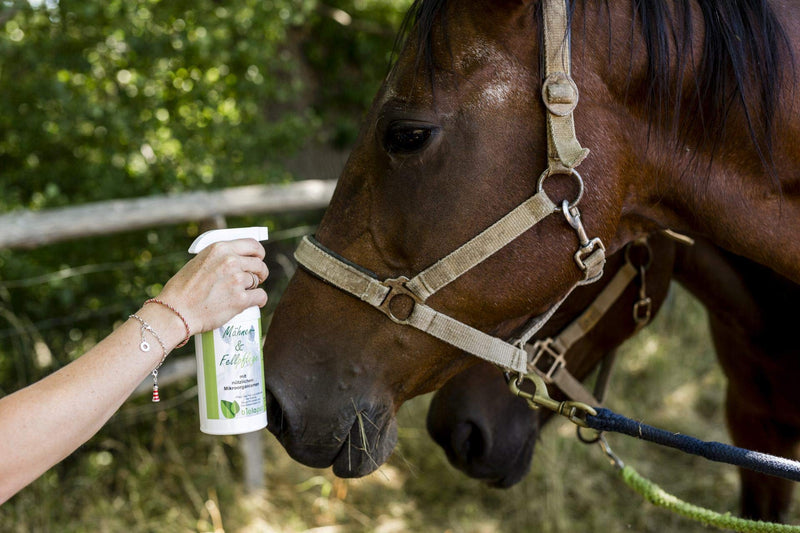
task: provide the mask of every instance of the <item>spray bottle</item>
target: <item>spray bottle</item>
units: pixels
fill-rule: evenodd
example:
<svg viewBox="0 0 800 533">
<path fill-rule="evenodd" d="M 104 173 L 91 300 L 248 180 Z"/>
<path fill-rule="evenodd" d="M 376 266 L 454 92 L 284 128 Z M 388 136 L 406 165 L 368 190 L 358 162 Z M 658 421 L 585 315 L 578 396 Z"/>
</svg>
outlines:
<svg viewBox="0 0 800 533">
<path fill-rule="evenodd" d="M 260 430 L 267 426 L 266 401 L 261 344 L 261 319 L 260 310 L 256 305 L 243 311 L 218 329 L 195 335 L 195 344 L 197 363 L 200 428 L 203 433 L 219 435 L 240 434 Z M 199 235 L 188 249 L 190 253 L 197 253 L 213 243 L 244 238 L 253 238 L 260 241 L 268 240 L 268 227 L 249 227 L 212 230 Z"/>
</svg>

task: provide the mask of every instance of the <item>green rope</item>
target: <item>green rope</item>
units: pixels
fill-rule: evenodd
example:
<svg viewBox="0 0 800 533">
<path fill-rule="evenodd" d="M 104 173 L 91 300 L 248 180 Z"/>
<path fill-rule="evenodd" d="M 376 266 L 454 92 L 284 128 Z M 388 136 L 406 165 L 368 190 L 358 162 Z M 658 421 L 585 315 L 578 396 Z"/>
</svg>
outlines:
<svg viewBox="0 0 800 533">
<path fill-rule="evenodd" d="M 664 491 L 661 487 L 639 475 L 631 466 L 625 466 L 618 470 L 626 484 L 650 502 L 688 518 L 700 522 L 705 525 L 745 533 L 800 533 L 800 526 L 749 520 L 733 516 L 728 513 L 723 514 L 687 503 Z"/>
</svg>

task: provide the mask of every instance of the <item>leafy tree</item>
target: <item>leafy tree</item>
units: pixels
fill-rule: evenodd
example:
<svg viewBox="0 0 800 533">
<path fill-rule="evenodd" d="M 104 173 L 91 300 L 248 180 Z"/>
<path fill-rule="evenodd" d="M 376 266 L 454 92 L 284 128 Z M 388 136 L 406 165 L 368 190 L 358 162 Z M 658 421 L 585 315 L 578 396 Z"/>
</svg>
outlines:
<svg viewBox="0 0 800 533">
<path fill-rule="evenodd" d="M 88 0 L 0 0 L 0 212 L 23 208 L 38 210 L 107 199 L 292 180 L 282 163 L 301 146 L 319 142 L 345 147 L 354 139 L 363 112 L 385 74 L 396 30 L 408 0 L 332 0 L 324 5 L 315 0 L 173 0 Z M 146 298 L 160 291 L 160 286 L 187 258 L 184 249 L 198 230 L 196 223 L 177 228 L 165 228 L 75 241 L 28 251 L 0 250 L 0 393 L 20 387 L 80 354 Z M 279 227 L 297 216 L 270 222 Z"/>
<path fill-rule="evenodd" d="M 293 75 L 297 61 L 282 51 L 288 28 L 304 22 L 314 2 L 293 0 L 217 2 L 211 0 L 158 2 L 152 0 L 93 2 L 63 0 L 54 4 L 13 6 L 0 47 L 0 80 L 0 167 L 3 173 L 0 206 L 40 208 L 113 197 L 139 196 L 159 192 L 211 187 L 279 179 L 281 173 L 269 162 L 301 143 L 314 118 L 290 106 L 301 91 L 303 80 Z"/>
</svg>

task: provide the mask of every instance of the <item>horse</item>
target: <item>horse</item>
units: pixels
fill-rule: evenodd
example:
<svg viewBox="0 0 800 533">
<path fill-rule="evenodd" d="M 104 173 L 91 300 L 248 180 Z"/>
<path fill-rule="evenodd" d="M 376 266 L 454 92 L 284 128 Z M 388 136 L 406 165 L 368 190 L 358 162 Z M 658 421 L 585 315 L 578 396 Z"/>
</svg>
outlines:
<svg viewBox="0 0 800 533">
<path fill-rule="evenodd" d="M 800 286 L 751 261 L 724 251 L 700 238 L 693 247 L 677 247 L 674 254 L 664 258 L 675 271 L 667 273 L 688 289 L 708 310 L 710 328 L 718 359 L 728 380 L 725 410 L 728 428 L 735 445 L 790 458 L 797 458 L 800 441 L 800 418 L 796 414 L 800 406 L 792 397 L 793 377 L 800 368 L 786 304 L 800 296 Z M 529 469 L 534 447 L 542 426 L 550 417 L 548 411 L 534 412 L 520 398 L 504 393 L 509 389 L 504 376 L 488 363 L 479 363 L 453 378 L 436 392 L 431 402 L 426 423 L 430 436 L 444 449 L 450 463 L 471 477 L 479 478 L 496 487 L 508 488 L 523 478 Z M 790 506 L 794 482 L 740 469 L 740 510 L 743 516 L 767 521 L 784 521 Z M 586 377 L 612 347 L 587 335 L 564 359 L 578 379 Z M 621 342 L 631 332 L 632 322 L 624 307 L 616 306 L 599 323 Z M 574 316 L 583 309 L 583 305 L 569 301 L 568 307 Z M 663 269 L 654 271 L 647 279 L 664 274 Z M 660 292 L 653 293 L 656 310 Z M 656 254 L 656 263 L 663 262 Z"/>
<path fill-rule="evenodd" d="M 445 452 L 450 463 L 469 476 L 479 479 L 496 488 L 508 488 L 519 482 L 528 473 L 540 427 L 554 412 L 545 409 L 533 410 L 523 399 L 509 393 L 506 377 L 493 365 L 487 362 L 479 362 L 451 379 L 433 395 L 425 424 L 430 436 Z M 583 381 L 603 361 L 608 361 L 620 345 L 638 331 L 657 314 L 667 295 L 672 278 L 677 244 L 663 233 L 648 235 L 646 256 L 638 260 L 639 269 L 650 263 L 641 280 L 625 284 L 604 312 L 596 312 L 596 326 L 584 328 L 584 334 L 567 349 L 559 349 L 564 359 L 559 362 L 578 380 Z M 539 334 L 540 339 L 557 339 L 569 325 L 581 320 L 584 312 L 603 295 L 613 279 L 610 273 L 619 272 L 629 259 L 629 248 L 611 255 L 606 266 L 607 274 L 598 282 L 577 289 L 553 316 Z M 574 399 L 549 379 L 550 396 L 559 401 Z M 546 376 L 553 363 L 547 359 L 545 365 L 534 365 Z M 595 406 L 603 400 L 595 394 L 587 400 Z M 647 313 L 637 311 L 641 301 L 647 301 Z"/>
<path fill-rule="evenodd" d="M 340 477 L 359 477 L 374 471 L 389 457 L 398 437 L 395 413 L 406 400 L 433 390 L 477 361 L 473 353 L 521 373 L 526 363 L 520 342 L 543 324 L 575 286 L 598 279 L 604 252 L 613 253 L 642 235 L 664 228 L 706 235 L 713 242 L 800 283 L 800 241 L 796 222 L 800 219 L 799 132 L 792 87 L 798 80 L 791 59 L 800 42 L 800 11 L 790 2 L 776 0 L 617 2 L 546 0 L 417 0 L 409 12 L 409 32 L 372 104 L 314 239 L 304 239 L 296 253 L 303 267 L 293 276 L 273 316 L 264 349 L 269 428 L 293 459 L 312 467 L 330 467 Z"/>
</svg>

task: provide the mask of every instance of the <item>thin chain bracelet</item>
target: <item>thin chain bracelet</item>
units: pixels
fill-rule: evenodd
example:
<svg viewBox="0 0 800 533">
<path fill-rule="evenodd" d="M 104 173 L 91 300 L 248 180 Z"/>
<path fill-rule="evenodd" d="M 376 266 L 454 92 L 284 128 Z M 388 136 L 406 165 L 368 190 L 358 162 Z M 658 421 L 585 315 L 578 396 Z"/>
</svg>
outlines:
<svg viewBox="0 0 800 533">
<path fill-rule="evenodd" d="M 129 317 L 137 320 L 141 324 L 140 331 L 141 341 L 139 347 L 142 352 L 150 352 L 150 346 L 145 337 L 145 331 L 148 331 L 156 340 L 159 344 L 162 350 L 162 359 L 152 372 L 153 380 L 153 391 L 152 402 L 160 402 L 159 392 L 157 378 L 159 369 L 167 357 L 167 351 L 165 346 L 159 335 L 156 332 L 149 324 L 136 314 L 131 314 Z"/>
<path fill-rule="evenodd" d="M 182 314 L 169 304 L 159 299 L 155 298 L 152 298 L 145 301 L 144 304 L 153 303 L 158 304 L 165 307 L 177 315 L 182 322 L 186 331 L 186 335 L 182 342 L 177 345 L 176 348 L 180 348 L 186 345 L 190 339 L 190 329 L 186 320 Z"/>
</svg>

